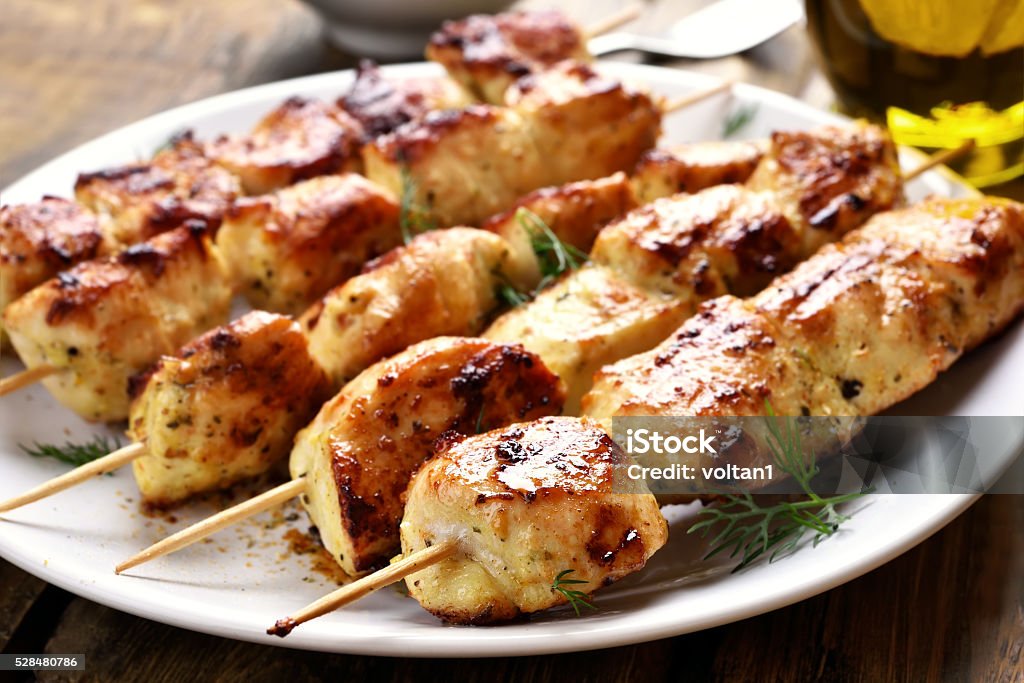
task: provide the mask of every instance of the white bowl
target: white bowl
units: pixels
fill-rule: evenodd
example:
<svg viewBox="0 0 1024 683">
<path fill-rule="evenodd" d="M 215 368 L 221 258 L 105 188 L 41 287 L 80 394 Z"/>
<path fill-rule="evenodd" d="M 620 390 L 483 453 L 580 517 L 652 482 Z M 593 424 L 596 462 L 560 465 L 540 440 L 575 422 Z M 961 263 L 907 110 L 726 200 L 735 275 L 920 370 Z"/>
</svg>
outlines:
<svg viewBox="0 0 1024 683">
<path fill-rule="evenodd" d="M 324 18 L 329 39 L 340 48 L 355 55 L 387 59 L 393 59 L 422 56 L 428 37 L 447 19 L 461 18 L 470 14 L 499 12 L 512 4 L 512 0 L 304 0 Z"/>
</svg>

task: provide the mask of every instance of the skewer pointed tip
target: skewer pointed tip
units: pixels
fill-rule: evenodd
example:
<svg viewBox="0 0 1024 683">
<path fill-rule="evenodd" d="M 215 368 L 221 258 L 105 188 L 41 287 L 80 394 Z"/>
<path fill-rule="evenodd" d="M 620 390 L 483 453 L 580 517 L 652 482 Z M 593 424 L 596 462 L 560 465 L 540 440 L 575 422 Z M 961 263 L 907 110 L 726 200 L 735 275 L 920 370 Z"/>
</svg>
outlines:
<svg viewBox="0 0 1024 683">
<path fill-rule="evenodd" d="M 460 546 L 457 539 L 451 539 L 418 550 L 382 569 L 359 579 L 338 589 L 314 602 L 290 616 L 279 620 L 272 627 L 267 629 L 268 635 L 275 635 L 283 638 L 298 626 L 358 600 L 367 595 L 402 579 L 427 567 L 442 561 L 458 552 Z"/>
</svg>

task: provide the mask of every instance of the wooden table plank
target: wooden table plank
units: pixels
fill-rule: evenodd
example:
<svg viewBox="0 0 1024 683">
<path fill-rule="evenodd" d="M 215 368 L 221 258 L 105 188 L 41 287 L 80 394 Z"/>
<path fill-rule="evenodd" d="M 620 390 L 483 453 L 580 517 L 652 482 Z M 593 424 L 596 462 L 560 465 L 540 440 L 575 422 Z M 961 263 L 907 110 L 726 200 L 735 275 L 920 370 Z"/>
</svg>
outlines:
<svg viewBox="0 0 1024 683">
<path fill-rule="evenodd" d="M 0 560 L 0 653 L 4 650 L 31 607 L 46 588 L 46 583 L 4 561 Z"/>
</svg>

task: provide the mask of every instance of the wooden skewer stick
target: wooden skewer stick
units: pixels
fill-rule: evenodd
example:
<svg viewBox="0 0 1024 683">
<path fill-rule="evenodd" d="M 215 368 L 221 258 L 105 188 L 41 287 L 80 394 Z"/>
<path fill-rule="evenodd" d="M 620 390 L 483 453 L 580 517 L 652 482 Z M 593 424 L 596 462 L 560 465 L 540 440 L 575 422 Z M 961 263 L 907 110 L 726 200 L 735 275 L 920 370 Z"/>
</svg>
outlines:
<svg viewBox="0 0 1024 683">
<path fill-rule="evenodd" d="M 726 80 L 722 82 L 704 89 L 698 90 L 668 101 L 662 108 L 662 114 L 669 114 L 697 103 L 732 88 L 736 82 L 732 80 Z"/>
<path fill-rule="evenodd" d="M 0 397 L 11 393 L 56 373 L 59 369 L 54 366 L 47 364 L 43 364 L 32 368 L 27 369 L 0 380 Z"/>
<path fill-rule="evenodd" d="M 585 40 L 588 40 L 599 35 L 606 33 L 627 23 L 635 19 L 641 14 L 644 6 L 640 3 L 633 3 L 601 19 L 586 27 L 582 32 Z"/>
<path fill-rule="evenodd" d="M 973 139 L 969 139 L 957 147 L 944 150 L 934 154 L 921 164 L 904 175 L 904 181 L 909 181 L 936 167 L 957 159 L 971 151 L 977 145 Z"/>
<path fill-rule="evenodd" d="M 459 545 L 458 540 L 450 540 L 417 551 L 385 568 L 338 589 L 309 605 L 292 616 L 278 620 L 275 625 L 267 630 L 268 635 L 287 636 L 296 626 L 340 608 L 365 596 L 370 593 L 403 579 L 407 576 L 446 559 L 458 551 Z"/>
<path fill-rule="evenodd" d="M 115 573 L 119 574 L 126 570 L 191 545 L 241 520 L 277 506 L 304 493 L 306 489 L 306 479 L 302 478 L 290 481 L 238 505 L 225 510 L 186 528 L 158 542 L 118 565 L 115 569 Z"/>
<path fill-rule="evenodd" d="M 9 511 L 30 503 L 37 501 L 74 486 L 90 478 L 113 471 L 145 454 L 147 449 L 143 443 L 132 443 L 96 460 L 48 481 L 34 488 L 29 491 L 4 502 L 0 503 L 0 513 Z"/>
</svg>

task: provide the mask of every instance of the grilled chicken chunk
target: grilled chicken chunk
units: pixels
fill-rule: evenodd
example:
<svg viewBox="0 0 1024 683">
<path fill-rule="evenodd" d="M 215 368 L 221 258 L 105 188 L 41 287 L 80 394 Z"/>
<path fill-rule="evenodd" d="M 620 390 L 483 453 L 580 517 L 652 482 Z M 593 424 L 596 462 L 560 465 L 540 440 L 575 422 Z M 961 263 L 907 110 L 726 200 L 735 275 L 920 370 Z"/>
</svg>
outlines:
<svg viewBox="0 0 1024 683">
<path fill-rule="evenodd" d="M 129 415 L 128 379 L 165 354 L 169 354 L 201 332 L 226 321 L 230 308 L 231 290 L 225 266 L 201 223 L 193 223 L 161 234 L 108 258 L 84 262 L 33 289 L 7 307 L 2 319 L 17 353 L 29 368 L 48 363 L 60 371 L 41 381 L 57 400 L 88 420 L 121 420 Z"/>
<path fill-rule="evenodd" d="M 809 254 L 862 224 L 873 215 L 903 205 L 903 190 L 896 150 L 886 129 L 861 122 L 846 126 L 826 126 L 810 131 L 783 131 L 773 133 L 766 154 L 745 185 L 753 191 L 770 192 L 777 199 L 779 208 L 794 225 L 803 226 L 804 253 Z"/>
<path fill-rule="evenodd" d="M 826 249 L 753 299 L 751 304 L 777 325 L 779 342 L 795 354 L 807 357 L 823 383 L 830 385 L 844 397 L 844 414 L 873 415 L 923 388 L 964 353 L 1007 325 L 1024 307 L 1024 204 L 988 198 L 956 200 L 932 199 L 914 207 L 878 216 L 840 243 Z"/>
<path fill-rule="evenodd" d="M 762 158 L 766 145 L 760 142 L 728 141 L 689 143 L 649 150 L 641 158 L 633 172 L 633 190 L 640 205 L 682 192 L 693 193 L 706 188 L 721 184 L 746 182 Z"/>
<path fill-rule="evenodd" d="M 335 172 L 361 169 L 359 150 L 365 136 L 362 124 L 335 104 L 292 96 L 267 115 L 245 136 L 222 136 L 207 145 L 206 150 L 210 158 L 239 177 L 245 192 L 251 195 L 268 193 L 297 181 Z"/>
<path fill-rule="evenodd" d="M 148 162 L 79 175 L 75 185 L 75 196 L 78 202 L 99 216 L 102 231 L 107 238 L 123 246 L 135 244 L 166 230 L 180 226 L 192 219 L 202 220 L 212 229 L 216 229 L 224 213 L 240 191 L 238 180 L 233 174 L 213 163 L 204 153 L 201 146 L 192 139 L 191 133 L 185 133 L 174 138 Z"/>
<path fill-rule="evenodd" d="M 605 177 L 617 171 L 630 172 L 645 152 L 654 147 L 660 134 L 661 116 L 660 104 L 647 94 L 601 75 L 588 65 L 570 60 L 519 79 L 506 95 L 506 104 L 522 115 L 541 154 L 547 186 L 579 180 Z"/>
<path fill-rule="evenodd" d="M 430 111 L 463 108 L 475 102 L 466 91 L 449 78 L 405 79 L 396 79 L 383 76 L 374 61 L 365 59 L 360 61 L 353 84 L 345 94 L 340 97 L 337 104 L 362 125 L 366 141 L 390 132 L 402 124 L 421 119 Z"/>
<path fill-rule="evenodd" d="M 503 272 L 511 256 L 509 245 L 497 235 L 473 228 L 453 228 L 425 233 L 368 264 L 362 273 L 331 291 L 302 316 L 313 355 L 339 387 L 374 362 L 396 353 L 417 342 L 440 335 L 474 335 L 480 332 L 499 303 L 495 291 L 505 278 Z"/>
<path fill-rule="evenodd" d="M 522 11 L 488 15 L 473 15 L 457 21 L 447 21 L 431 38 L 426 49 L 426 58 L 442 64 L 450 75 L 478 99 L 493 104 L 502 104 L 507 90 L 518 78 L 537 71 L 542 71 L 564 60 L 586 61 L 590 59 L 585 40 L 578 27 L 560 12 L 550 11 Z"/>
<path fill-rule="evenodd" d="M 477 339 L 441 337 L 411 346 L 402 353 L 369 367 L 324 406 L 311 424 L 298 435 L 290 462 L 292 477 L 307 477 L 307 492 L 302 499 L 326 547 L 348 574 L 356 575 L 382 565 L 399 550 L 398 526 L 403 512 L 403 494 L 414 471 L 432 454 L 434 442 L 443 434 L 468 434 L 560 412 L 562 395 L 559 379 L 519 345 L 496 344 Z"/>
<path fill-rule="evenodd" d="M 799 164 L 790 137 L 776 136 L 764 163 L 771 163 L 783 192 L 755 191 L 748 186 L 720 185 L 692 195 L 678 195 L 641 206 L 601 230 L 591 252 L 591 264 L 570 274 L 532 301 L 501 316 L 485 333 L 486 338 L 521 342 L 567 382 L 566 412 L 573 413 L 599 367 L 651 347 L 695 312 L 702 301 L 727 293 L 743 296 L 753 294 L 827 242 L 836 239 L 872 213 L 899 202 L 902 196 L 900 178 L 891 142 L 875 127 L 859 125 L 848 129 L 828 127 L 801 134 L 803 152 L 815 157 L 813 172 Z M 816 223 L 806 218 L 802 204 L 838 205 L 836 220 Z M 766 185 L 768 176 L 759 169 L 755 172 Z M 837 203 L 828 200 L 838 192 Z"/>
<path fill-rule="evenodd" d="M 488 219 L 480 228 L 496 233 L 512 246 L 514 270 L 510 275 L 513 284 L 523 291 L 529 291 L 536 287 L 541 278 L 533 242 L 544 235 L 537 235 L 537 218 L 561 241 L 585 253 L 590 251 L 597 233 L 608 223 L 634 207 L 635 203 L 627 176 L 620 172 L 605 178 L 583 181 L 537 190 L 516 201 L 512 208 Z M 520 210 L 530 212 L 525 216 Z"/>
<path fill-rule="evenodd" d="M 233 277 L 253 307 L 298 315 L 334 286 L 357 274 L 366 261 L 401 243 L 398 203 L 388 193 L 358 174 L 344 174 L 314 178 L 265 196 L 241 199 L 229 210 L 217 235 L 217 242 L 230 266 Z"/>
<path fill-rule="evenodd" d="M 55 197 L 46 197 L 35 203 L 0 207 L 0 313 L 12 301 L 74 264 L 95 257 L 107 248 L 95 215 L 71 201 Z M 0 345 L 7 346 L 6 334 L 0 325 Z"/>
<path fill-rule="evenodd" d="M 533 301 L 515 308 L 499 317 L 482 335 L 486 338 L 501 341 L 519 341 L 542 358 L 546 364 L 563 379 L 567 388 L 566 413 L 578 413 L 579 401 L 595 371 L 609 358 L 618 358 L 645 350 L 654 342 L 671 333 L 686 316 L 688 302 L 679 303 L 637 287 L 608 268 L 587 265 L 541 292 Z"/>
<path fill-rule="evenodd" d="M 1024 205 L 998 199 L 932 199 L 918 206 L 879 215 L 837 244 L 828 246 L 755 297 L 744 301 L 727 296 L 708 303 L 669 339 L 653 349 L 603 368 L 582 403 L 585 414 L 604 419 L 616 415 L 762 415 L 768 400 L 775 413 L 785 415 L 870 415 L 881 411 L 926 386 L 964 352 L 1006 325 L 1024 308 Z"/>
<path fill-rule="evenodd" d="M 594 421 L 563 417 L 550 417 L 459 440 L 451 439 L 412 478 L 401 528 L 402 551 L 405 556 L 441 542 L 458 540 L 458 553 L 405 579 L 411 596 L 437 617 L 456 624 L 493 624 L 565 603 L 566 598 L 552 586 L 557 576 L 570 569 L 569 578 L 584 582 L 571 587 L 586 594 L 641 569 L 667 539 L 667 525 L 653 496 L 642 482 L 632 482 L 637 488 L 631 493 L 619 470 L 629 458 Z"/>
<path fill-rule="evenodd" d="M 475 105 L 459 111 L 432 112 L 420 121 L 407 124 L 364 147 L 365 175 L 402 197 L 404 192 L 440 226 L 474 225 L 513 206 L 516 200 L 535 189 L 605 176 L 632 169 L 643 152 L 653 146 L 660 129 L 660 111 L 649 97 L 597 76 L 589 67 L 568 64 L 564 69 L 526 80 L 512 98 L 513 107 Z"/>
<path fill-rule="evenodd" d="M 327 377 L 308 353 L 307 342 L 298 324 L 283 316 L 254 310 L 229 324 L 206 333 L 179 350 L 174 356 L 163 356 L 151 370 L 135 378 L 128 434 L 146 445 L 148 454 L 132 462 L 135 477 L 144 500 L 150 505 L 167 506 L 197 493 L 225 488 L 241 480 L 264 472 L 289 454 L 294 437 L 330 395 Z"/>
</svg>

